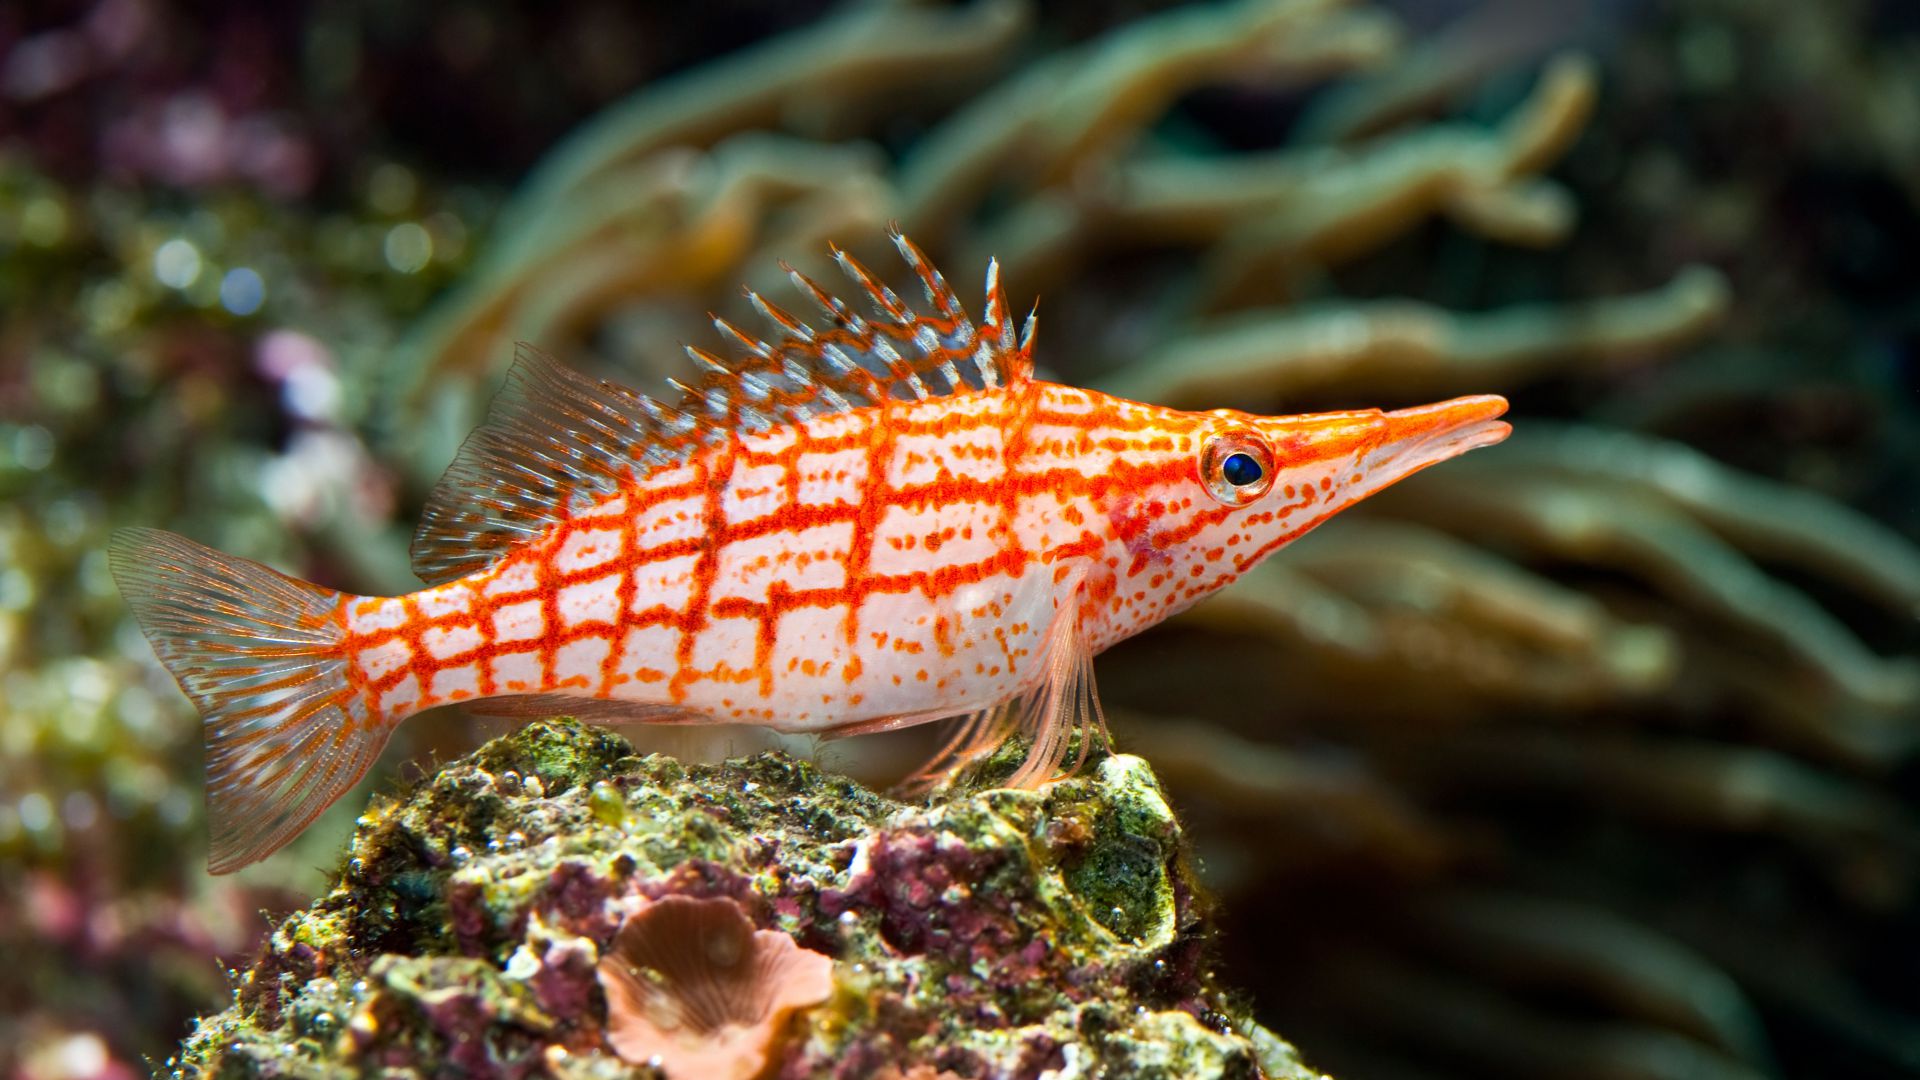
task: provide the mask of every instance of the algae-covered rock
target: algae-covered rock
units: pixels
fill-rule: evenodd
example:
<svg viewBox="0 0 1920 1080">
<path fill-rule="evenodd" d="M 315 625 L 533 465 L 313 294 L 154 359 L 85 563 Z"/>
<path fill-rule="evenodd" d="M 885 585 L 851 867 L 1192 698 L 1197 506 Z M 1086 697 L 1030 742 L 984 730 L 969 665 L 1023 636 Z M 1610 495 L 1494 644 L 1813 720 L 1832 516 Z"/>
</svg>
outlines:
<svg viewBox="0 0 1920 1080">
<path fill-rule="evenodd" d="M 769 1035 L 768 1074 L 786 1077 L 1306 1077 L 1288 1045 L 1234 1013 L 1209 977 L 1199 903 L 1183 857 L 1181 831 L 1144 761 L 1116 755 L 1040 792 L 988 789 L 947 793 L 922 806 L 896 802 L 777 752 L 714 766 L 685 766 L 665 756 L 638 757 L 619 736 L 568 721 L 547 721 L 496 741 L 365 815 L 336 888 L 280 925 L 225 1012 L 201 1021 L 175 1064 L 181 1075 L 325 1076 L 402 1072 L 482 1076 L 658 1076 L 664 1060 L 623 1060 L 606 1037 L 608 1002 L 595 973 L 626 919 L 669 896 L 732 900 L 758 930 L 788 934 L 797 946 L 832 959 L 832 992 Z"/>
</svg>

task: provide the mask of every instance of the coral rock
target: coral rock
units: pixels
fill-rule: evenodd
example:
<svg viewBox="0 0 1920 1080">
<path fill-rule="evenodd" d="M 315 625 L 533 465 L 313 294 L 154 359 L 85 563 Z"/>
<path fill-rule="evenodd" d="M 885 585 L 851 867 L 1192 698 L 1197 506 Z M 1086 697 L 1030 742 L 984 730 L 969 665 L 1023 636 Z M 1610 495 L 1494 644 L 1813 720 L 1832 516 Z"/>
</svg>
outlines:
<svg viewBox="0 0 1920 1080">
<path fill-rule="evenodd" d="M 492 743 L 366 815 L 333 891 L 279 925 L 227 1011 L 202 1020 L 176 1060 L 180 1075 L 325 1076 L 388 1070 L 474 1076 L 679 1076 L 672 1046 L 648 1053 L 647 1039 L 697 1046 L 703 1034 L 750 1043 L 737 1074 L 789 1077 L 1308 1077 L 1289 1046 L 1235 1012 L 1209 977 L 1203 925 L 1178 826 L 1144 761 L 1115 755 L 1044 791 L 953 790 L 921 806 L 893 801 L 779 753 L 694 768 L 661 756 L 637 757 L 617 735 L 568 721 L 543 721 Z M 698 973 L 701 957 L 739 962 Z"/>
</svg>

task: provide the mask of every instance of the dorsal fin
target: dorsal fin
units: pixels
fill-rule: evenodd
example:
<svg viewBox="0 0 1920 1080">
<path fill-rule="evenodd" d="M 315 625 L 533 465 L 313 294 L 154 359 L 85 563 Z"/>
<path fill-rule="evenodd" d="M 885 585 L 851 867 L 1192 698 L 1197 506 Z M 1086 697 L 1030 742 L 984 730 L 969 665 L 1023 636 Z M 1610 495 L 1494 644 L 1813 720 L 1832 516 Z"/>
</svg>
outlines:
<svg viewBox="0 0 1920 1080">
<path fill-rule="evenodd" d="M 731 363 L 698 349 L 689 351 L 706 373 L 685 400 L 725 427 L 749 430 L 852 407 L 1019 386 L 1031 379 L 1030 341 L 1016 340 L 994 263 L 987 269 L 985 322 L 976 327 L 943 277 L 908 239 L 895 232 L 891 238 L 921 283 L 931 312 L 917 312 L 843 250 L 832 249 L 834 260 L 867 297 L 873 317 L 866 317 L 804 275 L 785 266 L 796 290 L 819 310 L 824 322 L 817 328 L 753 292 L 747 298 L 777 332 L 772 343 L 757 338 L 721 318 L 714 319 L 716 328 L 739 349 Z"/>
<path fill-rule="evenodd" d="M 573 371 L 524 343 L 483 424 L 465 439 L 454 461 L 429 496 L 411 548 L 413 568 L 423 580 L 437 585 L 489 565 L 511 549 L 535 538 L 568 510 L 598 500 L 658 467 L 681 459 L 715 438 L 704 419 L 662 405 L 635 391 Z"/>
<path fill-rule="evenodd" d="M 874 312 L 870 319 L 789 267 L 795 286 L 825 314 L 828 324 L 818 329 L 751 292 L 748 299 L 776 331 L 770 344 L 717 317 L 714 325 L 739 350 L 731 361 L 694 346 L 687 350 L 702 374 L 691 386 L 668 380 L 681 394 L 671 407 L 630 389 L 567 369 L 546 355 L 524 344 L 484 423 L 470 435 L 428 500 L 411 549 L 414 568 L 422 579 L 436 584 L 477 571 L 538 536 L 560 518 L 723 439 L 834 412 L 903 400 L 1021 387 L 1031 379 L 1030 334 L 1016 339 L 994 263 L 987 268 L 986 321 L 976 328 L 941 275 L 904 235 L 891 238 L 919 278 L 932 313 L 917 312 L 845 253 L 834 248 L 834 259 L 865 294 Z"/>
</svg>

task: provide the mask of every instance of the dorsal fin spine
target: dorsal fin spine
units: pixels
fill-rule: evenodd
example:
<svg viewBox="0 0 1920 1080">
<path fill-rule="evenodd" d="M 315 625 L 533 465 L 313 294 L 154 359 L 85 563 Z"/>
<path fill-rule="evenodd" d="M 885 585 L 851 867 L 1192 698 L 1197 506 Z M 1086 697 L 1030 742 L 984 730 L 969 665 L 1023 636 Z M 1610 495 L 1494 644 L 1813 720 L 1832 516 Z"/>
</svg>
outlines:
<svg viewBox="0 0 1920 1080">
<path fill-rule="evenodd" d="M 979 373 L 985 389 L 990 390 L 999 389 L 999 383 L 992 364 L 990 347 L 986 341 L 982 340 L 976 347 L 973 353 L 974 364 Z"/>
<path fill-rule="evenodd" d="M 721 317 L 710 314 L 711 322 L 719 332 L 731 338 L 742 348 L 754 355 L 769 361 L 773 360 L 777 355 L 771 347 L 765 342 L 750 336 L 733 324 Z"/>
<path fill-rule="evenodd" d="M 762 315 L 802 342 L 810 344 L 814 342 L 815 335 L 811 327 L 767 300 L 757 292 L 749 291 L 746 295 L 753 307 Z"/>
<path fill-rule="evenodd" d="M 680 426 L 682 421 L 691 421 L 685 414 L 650 397 L 639 396 L 641 406 L 651 420 L 666 429 L 671 430 Z"/>
<path fill-rule="evenodd" d="M 683 401 L 696 400 L 700 401 L 708 413 L 716 419 L 726 418 L 731 410 L 725 393 L 716 387 L 706 386 L 696 388 L 673 378 L 665 380 L 683 395 Z"/>
<path fill-rule="evenodd" d="M 697 366 L 710 372 L 724 376 L 733 374 L 731 370 L 715 355 L 697 346 L 687 345 L 684 350 Z"/>
<path fill-rule="evenodd" d="M 704 448 L 749 432 L 836 412 L 977 390 L 1017 389 L 1030 380 L 1034 317 L 1016 337 L 995 263 L 988 266 L 984 321 L 974 324 L 945 279 L 910 241 L 896 234 L 893 241 L 927 292 L 927 313 L 917 312 L 846 252 L 830 247 L 836 265 L 865 292 L 872 308 L 833 294 L 787 267 L 797 289 L 828 315 L 830 322 L 811 326 L 750 291 L 750 304 L 783 332 L 771 343 L 713 315 L 719 337 L 732 342 L 725 355 L 694 346 L 686 350 L 701 376 L 686 382 L 667 380 L 680 396 L 671 406 L 629 389 L 573 372 L 530 350 L 523 354 L 481 428 L 470 438 L 428 503 L 414 547 L 415 566 L 424 578 L 437 583 L 480 569 L 569 516 L 586 499 L 599 499 L 643 481 L 649 470 L 686 463 Z"/>
<path fill-rule="evenodd" d="M 821 398 L 828 402 L 831 407 L 831 411 L 842 411 L 849 410 L 854 407 L 853 403 L 829 387 L 823 385 L 818 388 Z"/>
<path fill-rule="evenodd" d="M 806 367 L 790 357 L 783 357 L 781 361 L 783 374 L 788 378 L 797 382 L 805 382 L 810 378 L 811 374 Z M 820 389 L 826 391 L 830 389 L 822 385 Z"/>
<path fill-rule="evenodd" d="M 997 259 L 989 259 L 985 283 L 986 305 L 983 332 L 983 348 L 1002 357 L 1013 357 L 1016 351 L 1009 310 L 1002 287 Z M 980 363 L 983 379 L 990 388 L 997 388 L 999 384 L 994 368 L 983 357 Z M 1011 381 L 1019 381 L 1024 373 L 1020 367 L 1014 366 L 1007 369 Z"/>
<path fill-rule="evenodd" d="M 925 400 L 931 396 L 929 388 L 895 348 L 885 338 L 876 338 L 871 348 L 885 363 L 894 382 L 906 385 L 912 392 L 915 400 Z"/>
<path fill-rule="evenodd" d="M 775 392 L 775 388 L 750 372 L 739 372 L 736 377 L 740 383 L 756 401 L 766 401 L 771 399 Z"/>
<path fill-rule="evenodd" d="M 840 330 L 856 338 L 864 337 L 867 333 L 867 324 L 858 314 L 850 310 L 844 302 L 828 293 L 814 281 L 797 271 L 789 269 L 789 275 L 798 290 L 808 296 L 832 319 Z"/>
<path fill-rule="evenodd" d="M 926 257 L 923 252 L 902 233 L 894 230 L 891 235 L 897 249 L 922 281 L 928 299 L 944 318 L 964 317 L 964 309 L 942 276 Z"/>
<path fill-rule="evenodd" d="M 908 325 L 911 321 L 910 315 L 896 295 L 876 279 L 856 260 L 842 250 L 835 249 L 834 254 L 836 261 L 843 271 L 866 291 L 879 314 L 898 326 Z"/>
<path fill-rule="evenodd" d="M 826 315 L 838 317 L 838 301 L 809 277 L 783 261 L 780 265 L 797 291 L 809 297 Z"/>
<path fill-rule="evenodd" d="M 924 355 L 943 355 L 938 370 L 950 388 L 957 390 L 965 386 L 965 382 L 949 356 L 938 334 L 931 326 L 922 325 L 916 330 L 915 343 Z"/>
<path fill-rule="evenodd" d="M 838 345 L 829 343 L 821 347 L 820 353 L 823 360 L 830 364 L 837 374 L 848 374 L 859 369 L 859 365 Z"/>
</svg>

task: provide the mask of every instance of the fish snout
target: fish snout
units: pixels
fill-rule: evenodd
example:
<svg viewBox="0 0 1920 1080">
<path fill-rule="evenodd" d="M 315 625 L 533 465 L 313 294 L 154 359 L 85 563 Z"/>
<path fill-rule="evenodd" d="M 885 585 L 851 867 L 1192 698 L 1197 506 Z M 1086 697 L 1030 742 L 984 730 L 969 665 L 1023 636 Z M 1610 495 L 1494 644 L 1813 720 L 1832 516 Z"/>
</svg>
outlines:
<svg viewBox="0 0 1920 1080">
<path fill-rule="evenodd" d="M 1478 448 L 1494 445 L 1506 439 L 1511 432 L 1510 424 L 1500 419 L 1509 407 L 1505 398 L 1498 395 L 1470 395 L 1432 404 L 1383 413 L 1387 439 L 1371 456 L 1380 466 L 1396 473 L 1385 483 Z"/>
<path fill-rule="evenodd" d="M 1511 433 L 1511 425 L 1500 419 L 1509 403 L 1498 395 L 1474 395 L 1395 411 L 1348 414 L 1352 418 L 1329 433 L 1332 437 L 1315 447 L 1344 503 L 1350 504 L 1417 472 L 1475 449 L 1500 443 Z"/>
</svg>

